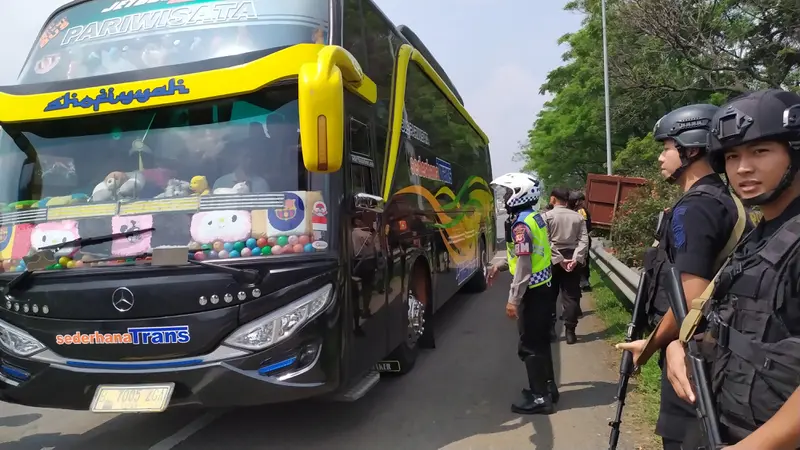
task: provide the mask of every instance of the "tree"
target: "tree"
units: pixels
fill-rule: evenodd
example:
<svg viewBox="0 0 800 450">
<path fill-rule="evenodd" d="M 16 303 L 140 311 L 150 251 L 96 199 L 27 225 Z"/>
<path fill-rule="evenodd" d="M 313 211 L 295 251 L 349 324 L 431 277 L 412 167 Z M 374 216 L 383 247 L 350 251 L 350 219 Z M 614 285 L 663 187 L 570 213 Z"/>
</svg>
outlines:
<svg viewBox="0 0 800 450">
<path fill-rule="evenodd" d="M 615 173 L 646 177 L 650 182 L 617 213 L 612 231 L 617 249 L 624 246 L 624 256 L 634 263 L 653 230 L 649 229 L 657 212 L 675 200 L 677 193 L 675 187 L 662 181 L 658 169 L 657 157 L 662 148 L 649 135 L 657 119 L 675 108 L 694 103 L 720 104 L 746 91 L 772 87 L 800 90 L 800 26 L 800 9 L 793 0 L 608 0 L 607 8 L 612 130 L 611 138 Z M 600 0 L 575 0 L 565 5 L 567 10 L 581 12 L 585 15 L 581 30 L 560 37 L 559 42 L 570 46 L 563 56 L 564 64 L 549 73 L 539 93 L 551 93 L 553 97 L 538 114 L 521 153 L 527 170 L 536 170 L 548 186 L 563 185 L 574 187 L 584 185 L 588 172 L 605 173 L 605 140 L 602 41 Z"/>
</svg>

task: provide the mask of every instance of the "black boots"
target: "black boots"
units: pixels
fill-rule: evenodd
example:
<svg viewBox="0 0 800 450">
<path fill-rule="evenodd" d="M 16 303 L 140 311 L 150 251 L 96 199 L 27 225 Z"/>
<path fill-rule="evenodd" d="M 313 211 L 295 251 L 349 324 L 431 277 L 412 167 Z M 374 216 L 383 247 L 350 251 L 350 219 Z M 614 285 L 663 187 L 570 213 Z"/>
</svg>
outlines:
<svg viewBox="0 0 800 450">
<path fill-rule="evenodd" d="M 577 338 L 575 332 L 575 327 L 574 325 L 570 326 L 568 324 L 565 328 L 565 335 L 566 343 L 569 345 L 575 344 L 577 342 Z"/>
<path fill-rule="evenodd" d="M 548 358 L 539 356 L 530 356 L 525 359 L 525 365 L 531 390 L 523 390 L 521 399 L 513 404 L 511 407 L 512 412 L 520 414 L 550 414 L 554 411 L 553 404 L 554 402 L 549 391 L 551 388 L 548 383 L 548 378 L 552 372 L 552 364 Z M 551 384 L 558 395 L 554 382 Z"/>
</svg>

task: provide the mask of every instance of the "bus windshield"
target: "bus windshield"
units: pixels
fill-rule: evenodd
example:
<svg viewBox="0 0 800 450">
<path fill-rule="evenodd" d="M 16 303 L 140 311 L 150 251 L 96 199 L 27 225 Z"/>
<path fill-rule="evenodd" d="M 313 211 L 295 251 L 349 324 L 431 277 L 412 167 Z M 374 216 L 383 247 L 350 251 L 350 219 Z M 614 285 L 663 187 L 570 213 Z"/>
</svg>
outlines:
<svg viewBox="0 0 800 450">
<path fill-rule="evenodd" d="M 161 246 L 189 246 L 189 257 L 206 260 L 317 252 L 327 249 L 328 175 L 310 173 L 305 169 L 299 144 L 297 88 L 287 85 L 232 99 L 76 119 L 5 125 L 0 141 L 0 258 L 6 271 L 24 270 L 26 257 L 41 249 L 79 239 L 153 228 L 150 232 L 80 248 L 69 246 L 57 250 L 53 263 L 64 267 L 146 261 L 152 249 Z"/>
<path fill-rule="evenodd" d="M 91 0 L 78 4 L 59 13 L 46 25 L 31 52 L 18 80 L 21 85 L 81 78 L 140 70 L 193 62 L 304 43 L 328 43 L 329 15 L 329 0 Z"/>
</svg>

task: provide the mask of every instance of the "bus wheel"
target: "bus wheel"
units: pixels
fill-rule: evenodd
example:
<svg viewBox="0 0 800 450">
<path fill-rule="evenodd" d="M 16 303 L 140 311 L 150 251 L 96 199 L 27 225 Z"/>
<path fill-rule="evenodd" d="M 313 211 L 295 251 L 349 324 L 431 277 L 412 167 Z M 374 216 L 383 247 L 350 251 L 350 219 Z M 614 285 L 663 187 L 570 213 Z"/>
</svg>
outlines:
<svg viewBox="0 0 800 450">
<path fill-rule="evenodd" d="M 399 361 L 400 370 L 399 374 L 409 373 L 414 367 L 421 346 L 426 346 L 427 341 L 432 340 L 432 329 L 427 322 L 429 315 L 429 294 L 427 278 L 415 272 L 416 276 L 412 278 L 406 301 L 406 337 L 403 343 L 394 351 L 391 359 Z"/>
</svg>

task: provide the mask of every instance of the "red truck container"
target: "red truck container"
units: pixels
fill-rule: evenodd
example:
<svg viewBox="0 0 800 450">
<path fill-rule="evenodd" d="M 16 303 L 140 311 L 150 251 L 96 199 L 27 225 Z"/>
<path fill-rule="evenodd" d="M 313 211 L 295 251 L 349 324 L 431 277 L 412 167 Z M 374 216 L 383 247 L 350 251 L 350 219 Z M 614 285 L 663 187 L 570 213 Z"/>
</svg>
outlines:
<svg viewBox="0 0 800 450">
<path fill-rule="evenodd" d="M 647 180 L 643 178 L 596 174 L 588 174 L 585 194 L 588 210 L 591 217 L 592 226 L 598 228 L 609 228 L 620 206 L 633 191 L 645 184 Z"/>
</svg>

